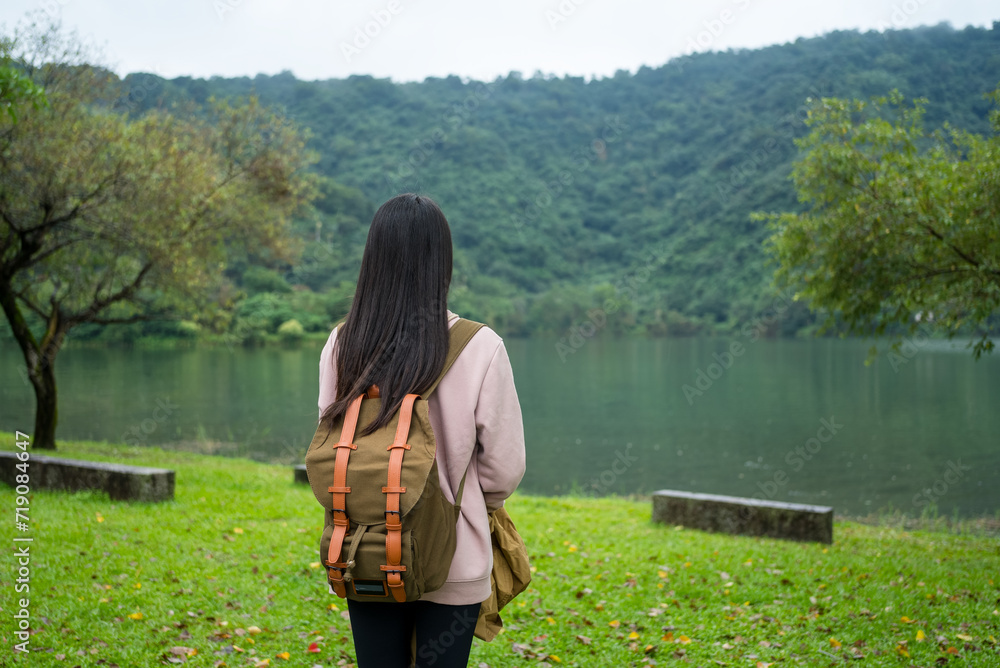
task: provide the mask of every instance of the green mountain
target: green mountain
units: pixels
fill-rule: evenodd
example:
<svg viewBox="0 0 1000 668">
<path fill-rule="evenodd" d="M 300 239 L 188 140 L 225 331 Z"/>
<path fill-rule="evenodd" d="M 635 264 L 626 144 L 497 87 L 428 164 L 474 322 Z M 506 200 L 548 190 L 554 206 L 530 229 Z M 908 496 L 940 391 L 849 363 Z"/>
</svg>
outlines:
<svg viewBox="0 0 1000 668">
<path fill-rule="evenodd" d="M 646 332 L 654 335 L 728 331 L 750 320 L 774 300 L 762 244 L 767 232 L 749 213 L 760 210 L 794 210 L 799 206 L 788 175 L 797 151 L 792 139 L 804 134 L 808 98 L 869 97 L 897 88 L 907 96 L 929 98 L 927 122 L 987 134 L 989 102 L 982 96 L 1000 83 L 1000 22 L 990 29 L 931 27 L 881 33 L 839 32 L 769 48 L 692 55 L 598 80 L 513 73 L 491 82 L 465 81 L 455 76 L 405 84 L 358 75 L 342 80 L 300 81 L 290 73 L 250 78 L 171 79 L 136 73 L 125 80 L 131 92 L 115 105 L 139 113 L 153 106 L 254 93 L 312 131 L 320 171 L 335 181 L 321 202 L 319 219 L 299 222 L 298 231 L 309 243 L 297 267 L 250 268 L 255 258 L 234 262 L 230 275 L 250 295 L 237 309 L 245 321 L 268 295 L 283 294 L 284 311 L 271 308 L 267 328 L 273 331 L 284 317 L 307 318 L 306 329 L 323 330 L 347 305 L 368 222 L 378 203 L 399 192 L 415 190 L 434 197 L 450 220 L 457 252 L 452 307 L 509 335 L 565 335 L 588 320 L 610 332 Z M 771 329 L 786 335 L 811 326 L 815 319 L 798 304 Z"/>
</svg>

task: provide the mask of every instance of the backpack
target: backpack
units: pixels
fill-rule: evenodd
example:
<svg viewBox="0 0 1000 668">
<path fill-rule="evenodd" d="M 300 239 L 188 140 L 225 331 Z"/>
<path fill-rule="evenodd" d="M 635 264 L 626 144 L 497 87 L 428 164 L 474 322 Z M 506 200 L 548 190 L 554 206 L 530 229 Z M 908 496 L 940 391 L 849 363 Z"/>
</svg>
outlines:
<svg viewBox="0 0 1000 668">
<path fill-rule="evenodd" d="M 333 591 L 340 597 L 355 600 L 412 601 L 441 587 L 447 578 L 456 545 L 456 528 L 465 480 L 463 476 L 453 505 L 441 491 L 435 454 L 436 444 L 428 413 L 428 399 L 472 336 L 484 325 L 460 318 L 449 330 L 449 350 L 444 367 L 432 386 L 420 395 L 408 394 L 390 423 L 368 435 L 358 437 L 354 434 L 377 417 L 381 401 L 376 387 L 354 399 L 346 412 L 331 427 L 321 423 L 315 432 L 305 458 L 308 481 L 317 500 L 325 509 L 325 525 L 320 544 L 320 556 Z"/>
</svg>

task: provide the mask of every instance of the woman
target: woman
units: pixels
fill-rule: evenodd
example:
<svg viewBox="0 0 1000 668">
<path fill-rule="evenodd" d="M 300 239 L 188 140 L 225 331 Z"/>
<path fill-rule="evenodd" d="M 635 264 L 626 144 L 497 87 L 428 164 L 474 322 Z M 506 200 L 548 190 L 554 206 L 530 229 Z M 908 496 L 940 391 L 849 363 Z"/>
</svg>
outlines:
<svg viewBox="0 0 1000 668">
<path fill-rule="evenodd" d="M 466 666 L 481 602 L 489 597 L 492 553 L 488 512 L 501 506 L 523 477 L 525 461 L 522 420 L 510 364 L 502 339 L 486 326 L 474 335 L 427 402 L 437 445 L 436 457 L 442 491 L 453 502 L 462 477 L 466 477 L 457 529 L 457 545 L 446 584 L 417 601 L 401 603 L 347 601 L 359 668 L 391 668 L 408 666 L 414 629 L 417 637 L 416 666 Z M 374 215 L 367 239 L 354 300 L 344 323 L 333 331 L 321 354 L 319 404 L 321 418 L 332 420 L 344 414 L 351 400 L 375 384 L 379 389 L 383 409 L 372 426 L 389 421 L 407 393 L 418 393 L 431 385 L 443 368 L 448 349 L 448 329 L 459 318 L 445 308 L 452 270 L 452 244 L 449 226 L 439 207 L 426 196 L 403 194 L 386 201 Z"/>
</svg>

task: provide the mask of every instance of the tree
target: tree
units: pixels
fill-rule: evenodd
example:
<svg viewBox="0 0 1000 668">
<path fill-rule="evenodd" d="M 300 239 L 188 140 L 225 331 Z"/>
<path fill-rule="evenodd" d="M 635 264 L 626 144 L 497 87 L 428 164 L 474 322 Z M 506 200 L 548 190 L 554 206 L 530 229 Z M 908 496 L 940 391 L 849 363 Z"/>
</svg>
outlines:
<svg viewBox="0 0 1000 668">
<path fill-rule="evenodd" d="M 995 133 L 987 138 L 948 127 L 927 135 L 922 124 L 926 99 L 907 105 L 898 90 L 887 96 L 869 101 L 824 99 L 814 103 L 806 120 L 811 132 L 796 142 L 805 151 L 791 173 L 801 201 L 809 206 L 804 213 L 759 214 L 755 217 L 770 220 L 769 251 L 778 264 L 776 279 L 781 287 L 794 287 L 813 309 L 825 310 L 831 325 L 839 316 L 852 333 L 891 335 L 897 349 L 903 332 L 913 333 L 930 322 L 950 337 L 973 330 L 978 338 L 972 349 L 975 357 L 992 350 L 991 318 L 1000 306 L 1000 133 L 1000 111 L 993 109 L 990 118 Z M 1000 88 L 990 96 L 1000 103 Z"/>
<path fill-rule="evenodd" d="M 55 358 L 71 329 L 83 323 L 113 324 L 177 315 L 206 306 L 219 286 L 228 247 L 248 245 L 281 257 L 295 252 L 287 233 L 291 217 L 310 202 L 314 194 L 313 176 L 306 170 L 315 158 L 305 150 L 302 133 L 252 99 L 235 104 L 220 102 L 184 113 L 152 110 L 135 119 L 114 109 L 112 102 L 121 96 L 115 75 L 88 63 L 84 49 L 53 26 L 31 27 L 3 43 L 8 51 L 2 54 L 46 93 L 50 105 L 22 113 L 16 122 L 0 118 L 0 304 L 27 364 L 27 373 L 37 398 L 33 447 L 54 449 L 57 418 Z"/>
<path fill-rule="evenodd" d="M 0 65 L 0 115 L 4 112 L 9 116 L 9 120 L 13 123 L 17 123 L 17 108 L 24 103 L 30 103 L 36 110 L 47 104 L 43 89 L 26 76 L 8 64 L 4 63 Z"/>
</svg>

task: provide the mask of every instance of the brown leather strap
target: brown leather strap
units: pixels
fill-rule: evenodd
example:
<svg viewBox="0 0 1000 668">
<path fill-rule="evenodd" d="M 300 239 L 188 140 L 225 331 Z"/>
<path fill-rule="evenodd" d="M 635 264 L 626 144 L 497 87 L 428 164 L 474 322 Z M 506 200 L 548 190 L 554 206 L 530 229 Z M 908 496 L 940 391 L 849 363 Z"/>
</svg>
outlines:
<svg viewBox="0 0 1000 668">
<path fill-rule="evenodd" d="M 328 570 L 328 578 L 336 594 L 342 598 L 346 598 L 346 589 L 343 577 L 348 564 L 340 561 L 344 538 L 349 528 L 350 522 L 346 510 L 346 494 L 352 491 L 346 485 L 347 468 L 350 454 L 357 447 L 353 442 L 363 396 L 358 396 L 347 409 L 339 443 L 333 446 L 337 451 L 335 462 L 334 485 L 327 488 L 332 495 L 332 511 L 334 530 L 330 543 L 326 563 Z"/>
<path fill-rule="evenodd" d="M 407 490 L 400 485 L 404 453 L 411 447 L 406 442 L 410 428 L 414 403 L 419 395 L 407 394 L 404 399 L 398 413 L 399 419 L 394 442 L 387 447 L 391 454 L 388 467 L 387 484 L 381 489 L 386 495 L 386 564 L 379 568 L 387 574 L 387 582 L 396 601 L 405 602 L 405 593 L 401 575 L 406 569 L 401 563 L 402 552 L 401 537 L 400 494 Z"/>
</svg>

